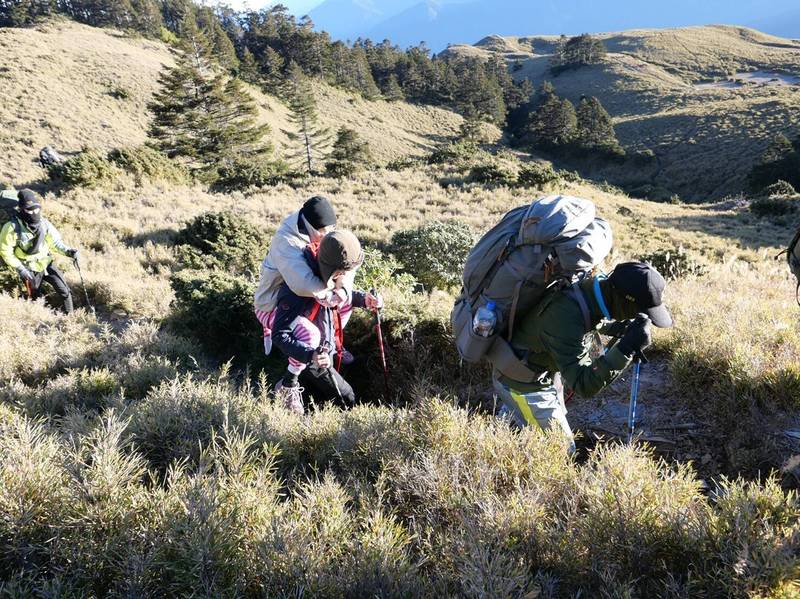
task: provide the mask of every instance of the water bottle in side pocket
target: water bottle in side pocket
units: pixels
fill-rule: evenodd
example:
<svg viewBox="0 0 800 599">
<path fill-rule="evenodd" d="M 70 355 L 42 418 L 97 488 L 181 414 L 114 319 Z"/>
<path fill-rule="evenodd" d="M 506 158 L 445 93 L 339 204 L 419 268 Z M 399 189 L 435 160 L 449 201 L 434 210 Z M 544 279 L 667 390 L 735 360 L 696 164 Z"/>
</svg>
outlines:
<svg viewBox="0 0 800 599">
<path fill-rule="evenodd" d="M 496 304 L 494 301 L 489 301 L 486 305 L 479 308 L 476 313 L 473 319 L 473 330 L 476 335 L 484 337 L 488 337 L 492 335 L 495 329 L 497 322 L 497 317 L 495 312 Z"/>
</svg>

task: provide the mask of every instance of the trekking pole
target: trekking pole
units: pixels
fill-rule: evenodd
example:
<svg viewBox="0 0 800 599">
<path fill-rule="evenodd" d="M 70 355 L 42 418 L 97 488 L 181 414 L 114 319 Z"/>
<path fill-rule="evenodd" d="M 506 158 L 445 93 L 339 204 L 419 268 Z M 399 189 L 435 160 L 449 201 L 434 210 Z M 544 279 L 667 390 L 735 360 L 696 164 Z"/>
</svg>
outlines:
<svg viewBox="0 0 800 599">
<path fill-rule="evenodd" d="M 33 300 L 34 293 L 33 292 L 33 286 L 31 281 L 27 280 L 25 282 L 25 286 L 27 291 L 28 297 L 29 300 Z"/>
<path fill-rule="evenodd" d="M 384 385 L 385 399 L 388 403 L 390 397 L 389 382 L 389 375 L 385 352 L 384 340 L 383 339 L 381 323 L 380 308 L 376 308 L 375 312 L 376 318 L 376 325 L 375 325 L 379 346 L 384 378 Z M 370 292 L 373 297 L 378 297 L 375 289 L 373 288 Z"/>
<path fill-rule="evenodd" d="M 73 258 L 73 263 L 77 270 L 79 274 L 80 279 L 86 302 L 90 309 L 92 314 L 96 316 L 96 312 L 94 306 L 91 304 L 85 284 L 81 269 L 77 258 Z"/>
<path fill-rule="evenodd" d="M 633 378 L 631 384 L 631 390 L 628 417 L 628 444 L 632 443 L 635 427 L 636 411 L 640 382 L 641 364 L 648 362 L 643 353 L 639 350 L 634 357 L 634 363 Z"/>
</svg>

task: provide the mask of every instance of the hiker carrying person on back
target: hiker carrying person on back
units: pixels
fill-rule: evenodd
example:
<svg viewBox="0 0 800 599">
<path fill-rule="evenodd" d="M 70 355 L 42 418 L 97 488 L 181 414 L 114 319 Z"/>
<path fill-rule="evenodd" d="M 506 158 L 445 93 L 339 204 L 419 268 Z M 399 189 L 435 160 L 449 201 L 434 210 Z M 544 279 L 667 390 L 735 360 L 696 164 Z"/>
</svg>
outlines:
<svg viewBox="0 0 800 599">
<path fill-rule="evenodd" d="M 529 369 L 539 375 L 535 380 L 517 381 L 495 369 L 493 375 L 494 389 L 503 405 L 499 414 L 508 416 L 520 427 L 535 424 L 546 430 L 558 424 L 574 450 L 573 434 L 566 418 L 562 381 L 578 395 L 588 397 L 595 395 L 616 379 L 651 342 L 651 324 L 658 327 L 672 327 L 672 318 L 662 302 L 665 280 L 652 266 L 638 261 L 619 264 L 607 278 L 603 275 L 586 277 L 575 286 L 562 289 L 554 288 L 532 309 L 522 317 L 514 331 L 510 343 L 513 350 Z M 598 331 L 614 337 L 601 356 L 592 359 L 593 334 L 601 322 L 606 322 Z"/>
<path fill-rule="evenodd" d="M 273 345 L 272 331 L 269 323 L 277 303 L 278 294 L 285 283 L 296 296 L 318 299 L 325 307 L 334 307 L 343 300 L 330 285 L 324 282 L 310 266 L 304 254 L 309 245 L 318 245 L 326 234 L 335 230 L 337 221 L 335 212 L 328 199 L 322 196 L 314 196 L 306 201 L 301 208 L 285 218 L 274 235 L 268 252 L 262 263 L 259 284 L 254 296 L 255 314 L 263 328 L 265 354 L 269 355 Z M 351 363 L 354 357 L 344 349 L 342 358 L 345 364 Z M 351 285 L 347 291 L 353 291 Z"/>
<path fill-rule="evenodd" d="M 276 397 L 290 410 L 300 414 L 304 413 L 303 400 L 304 391 L 311 395 L 318 403 L 333 402 L 342 407 L 351 407 L 355 402 L 355 395 L 352 388 L 339 372 L 342 361 L 343 332 L 354 307 L 377 310 L 382 307 L 382 298 L 363 291 L 351 291 L 356 270 L 363 263 L 364 255 L 358 239 L 349 231 L 337 231 L 326 234 L 319 244 L 309 244 L 304 251 L 304 259 L 311 270 L 339 299 L 333 306 L 331 302 L 297 295 L 286 282 L 279 289 L 275 308 L 268 322 L 275 346 L 288 358 L 289 364 L 286 372 L 275 388 Z"/>
<path fill-rule="evenodd" d="M 37 194 L 27 188 L 17 193 L 18 204 L 10 220 L 0 229 L 0 257 L 7 266 L 16 270 L 26 287 L 31 299 L 36 299 L 41 293 L 42 282 L 48 282 L 63 301 L 63 311 L 70 314 L 73 310 L 73 303 L 71 293 L 62 273 L 53 262 L 53 253 L 76 259 L 79 251 L 65 245 L 58 230 L 42 214 L 41 203 Z"/>
</svg>

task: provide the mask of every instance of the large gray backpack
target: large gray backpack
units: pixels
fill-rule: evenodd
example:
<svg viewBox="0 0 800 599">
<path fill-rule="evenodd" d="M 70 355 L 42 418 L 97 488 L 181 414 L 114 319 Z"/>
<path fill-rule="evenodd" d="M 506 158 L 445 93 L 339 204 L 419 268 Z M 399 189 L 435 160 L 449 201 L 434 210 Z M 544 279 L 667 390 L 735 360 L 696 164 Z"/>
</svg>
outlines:
<svg viewBox="0 0 800 599">
<path fill-rule="evenodd" d="M 610 227 L 606 221 L 596 216 L 594 204 L 590 201 L 572 196 L 552 195 L 535 200 L 532 204 L 519 207 L 507 213 L 499 223 L 481 238 L 468 255 L 464 270 L 462 291 L 455 304 L 451 317 L 456 343 L 461 356 L 466 362 L 477 363 L 486 358 L 501 372 L 515 380 L 530 382 L 537 376 L 516 357 L 509 343 L 516 319 L 535 306 L 552 285 L 566 285 L 574 282 L 597 266 L 610 252 L 613 240 Z M 472 323 L 475 311 L 490 301 L 495 301 L 498 322 L 491 337 L 482 337 L 474 333 Z"/>
</svg>

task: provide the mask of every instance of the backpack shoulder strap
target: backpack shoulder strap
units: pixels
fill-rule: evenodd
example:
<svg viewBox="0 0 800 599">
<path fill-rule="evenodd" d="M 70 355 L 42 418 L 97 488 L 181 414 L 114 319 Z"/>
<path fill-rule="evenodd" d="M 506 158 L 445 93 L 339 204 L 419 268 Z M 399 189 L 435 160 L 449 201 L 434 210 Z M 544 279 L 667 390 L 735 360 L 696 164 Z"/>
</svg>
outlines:
<svg viewBox="0 0 800 599">
<path fill-rule="evenodd" d="M 568 294 L 578 305 L 581 311 L 586 329 L 588 331 L 592 330 L 590 311 L 584 295 L 577 282 L 572 284 L 571 288 L 569 289 Z"/>
</svg>

